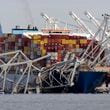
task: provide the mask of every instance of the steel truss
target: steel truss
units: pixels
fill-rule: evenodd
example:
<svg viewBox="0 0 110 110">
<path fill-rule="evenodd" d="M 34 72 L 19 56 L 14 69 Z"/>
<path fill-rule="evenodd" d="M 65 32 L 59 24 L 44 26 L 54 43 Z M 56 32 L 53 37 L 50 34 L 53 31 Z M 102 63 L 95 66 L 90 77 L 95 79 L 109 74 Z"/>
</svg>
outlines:
<svg viewBox="0 0 110 110">
<path fill-rule="evenodd" d="M 72 74 L 76 72 L 76 67 L 74 66 L 76 61 L 76 57 L 51 65 L 48 67 L 42 67 L 42 64 L 40 68 L 38 62 L 51 56 L 49 55 L 48 55 L 32 60 L 29 59 L 22 51 L 18 50 L 18 51 L 11 52 L 0 54 L 0 90 L 4 92 L 5 93 L 13 93 L 11 94 L 18 93 L 23 93 L 25 94 L 31 92 L 29 91 L 37 93 L 41 92 L 42 89 L 50 88 L 63 87 L 72 86 L 74 85 L 73 81 L 74 77 L 75 74 Z"/>
<path fill-rule="evenodd" d="M 23 52 L 18 50 L 18 51 L 11 52 L 0 54 L 0 75 L 1 83 L 0 84 L 1 88 L 0 86 L 1 91 L 5 92 L 8 93 L 6 92 L 11 92 L 13 95 L 13 93 L 17 93 L 19 92 L 18 89 L 22 88 L 24 89 L 24 93 L 26 93 L 28 89 L 30 81 L 31 75 L 38 76 L 38 75 L 41 70 L 41 68 L 39 68 L 36 66 L 38 61 L 42 60 L 46 58 L 50 57 L 50 55 L 43 56 L 43 57 L 32 60 L 29 59 Z M 8 83 L 11 83 L 11 90 L 7 87 L 9 86 Z M 9 75 L 14 76 L 14 78 L 9 78 Z M 24 80 L 24 84 L 23 82 Z"/>
</svg>

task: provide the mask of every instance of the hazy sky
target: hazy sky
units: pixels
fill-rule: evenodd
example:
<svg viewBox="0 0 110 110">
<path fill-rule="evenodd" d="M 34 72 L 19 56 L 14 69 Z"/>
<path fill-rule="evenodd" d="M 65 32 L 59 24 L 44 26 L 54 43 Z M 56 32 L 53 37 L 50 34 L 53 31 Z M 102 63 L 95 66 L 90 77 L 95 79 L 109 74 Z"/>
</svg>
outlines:
<svg viewBox="0 0 110 110">
<path fill-rule="evenodd" d="M 72 24 L 73 23 L 72 20 L 69 15 L 68 16 L 69 11 L 73 11 L 79 16 L 83 18 L 84 17 L 83 12 L 86 10 L 90 11 L 93 15 L 99 18 L 101 18 L 101 14 L 106 13 L 110 14 L 110 0 L 0 0 L 0 21 L 2 25 L 3 29 L 4 32 L 8 32 L 11 31 L 11 27 L 12 28 L 16 25 L 27 26 L 27 24 L 34 23 L 35 26 L 36 24 L 38 28 L 40 28 L 44 26 L 44 20 L 40 15 L 41 12 L 47 13 L 48 15 L 59 19 L 63 21 L 67 21 Z"/>
</svg>

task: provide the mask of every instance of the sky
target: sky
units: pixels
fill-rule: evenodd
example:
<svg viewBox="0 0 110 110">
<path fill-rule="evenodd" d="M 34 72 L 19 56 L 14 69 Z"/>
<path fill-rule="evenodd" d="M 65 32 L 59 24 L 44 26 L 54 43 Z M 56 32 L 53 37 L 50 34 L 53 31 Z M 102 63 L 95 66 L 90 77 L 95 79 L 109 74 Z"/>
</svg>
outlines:
<svg viewBox="0 0 110 110">
<path fill-rule="evenodd" d="M 0 0 L 0 22 L 2 26 L 3 30 L 3 32 L 10 32 L 13 27 L 15 27 L 15 25 L 19 25 L 22 27 L 27 27 L 28 24 L 32 24 L 37 26 L 40 29 L 44 27 L 45 20 L 40 16 L 40 13 L 43 12 L 47 14 L 48 16 L 53 17 L 54 17 L 63 21 L 68 22 L 72 24 L 73 22 L 68 13 L 71 11 L 75 12 L 79 17 L 83 18 L 85 17 L 83 13 L 87 10 L 92 13 L 95 17 L 103 19 L 102 18 L 102 14 L 106 13 L 110 14 L 110 0 Z"/>
</svg>

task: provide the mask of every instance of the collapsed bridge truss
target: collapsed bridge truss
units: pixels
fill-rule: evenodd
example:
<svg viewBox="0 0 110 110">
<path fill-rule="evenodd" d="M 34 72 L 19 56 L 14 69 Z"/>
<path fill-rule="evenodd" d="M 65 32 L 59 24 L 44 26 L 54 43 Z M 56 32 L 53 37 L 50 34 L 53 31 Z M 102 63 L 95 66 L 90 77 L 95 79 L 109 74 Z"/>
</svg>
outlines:
<svg viewBox="0 0 110 110">
<path fill-rule="evenodd" d="M 71 77 L 73 77 L 73 74 L 75 70 L 73 69 L 74 67 L 74 59 L 69 60 L 54 64 L 49 67 L 45 67 L 39 66 L 39 62 L 42 60 L 47 58 L 51 56 L 49 55 L 48 55 L 32 60 L 29 59 L 23 52 L 18 50 L 18 51 L 11 52 L 0 54 L 0 90 L 4 92 L 5 93 L 26 93 L 31 90 L 35 90 L 35 92 L 39 92 L 39 89 L 57 87 L 63 87 L 68 85 L 72 85 L 72 82 Z"/>
</svg>

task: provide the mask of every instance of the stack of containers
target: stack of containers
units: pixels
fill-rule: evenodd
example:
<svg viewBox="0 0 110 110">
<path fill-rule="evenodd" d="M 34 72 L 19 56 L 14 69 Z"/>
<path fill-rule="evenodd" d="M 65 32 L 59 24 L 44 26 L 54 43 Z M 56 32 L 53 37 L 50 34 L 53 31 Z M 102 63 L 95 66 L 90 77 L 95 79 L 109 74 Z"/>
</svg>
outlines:
<svg viewBox="0 0 110 110">
<path fill-rule="evenodd" d="M 87 43 L 87 38 L 83 37 L 81 37 L 80 42 L 80 47 L 82 48 L 86 48 L 88 41 Z"/>
<path fill-rule="evenodd" d="M 37 58 L 43 55 L 40 54 L 42 54 L 41 51 L 41 47 L 43 50 L 43 46 L 42 42 L 43 44 L 41 35 L 36 35 L 32 37 L 32 41 L 31 44 L 32 42 L 31 47 L 31 53 L 33 50 L 34 58 Z"/>
<path fill-rule="evenodd" d="M 1 36 L 0 39 L 0 53 L 3 53 L 5 49 L 4 47 L 4 43 L 5 37 Z"/>
<path fill-rule="evenodd" d="M 48 60 L 48 63 L 53 63 L 62 61 L 65 55 L 65 52 L 72 51 L 81 53 L 80 52 L 81 49 L 85 49 L 90 42 L 92 40 L 89 40 L 85 37 L 78 36 L 74 35 L 69 35 L 57 34 L 53 33 L 55 34 L 43 35 L 36 35 L 32 36 L 32 39 L 30 39 L 21 35 L 15 35 L 17 36 L 12 35 L 8 35 L 8 37 L 7 38 L 3 37 L 0 38 L 0 53 L 3 53 L 3 50 L 5 50 L 5 46 L 7 45 L 4 45 L 4 40 L 8 45 L 8 49 L 6 50 L 10 51 L 17 50 L 21 50 L 29 57 L 33 56 L 35 58 L 46 55 L 46 54 L 50 53 L 52 57 L 51 56 L 51 61 Z M 75 50 L 77 51 L 74 51 Z"/>
<path fill-rule="evenodd" d="M 46 35 L 42 35 L 41 44 L 40 42 L 41 46 L 40 44 L 41 53 L 42 57 L 43 56 L 47 54 L 51 54 L 51 50 L 52 52 L 51 47 L 52 47 L 51 40 L 51 36 Z M 50 66 L 52 61 L 52 59 L 48 58 L 47 57 L 46 61 L 45 61 L 47 66 Z"/>
<path fill-rule="evenodd" d="M 48 63 L 52 64 L 50 63 L 54 62 L 55 59 L 53 58 L 55 57 L 54 54 L 54 39 L 52 38 L 55 38 L 51 35 L 49 35 L 48 38 L 48 44 L 46 46 L 47 54 L 50 54 L 51 56 L 51 61 L 48 61 Z"/>
<path fill-rule="evenodd" d="M 25 37 L 23 37 L 22 40 L 23 40 L 22 44 L 23 46 L 23 50 L 24 54 L 25 54 L 29 57 L 30 57 L 30 53 L 31 49 L 30 50 L 31 46 L 30 48 L 31 44 L 31 40 L 29 38 Z"/>
<path fill-rule="evenodd" d="M 16 40 L 15 42 L 16 37 L 13 35 L 9 36 L 8 36 L 7 40 L 8 46 L 8 51 L 14 51 L 15 49 L 15 44 Z"/>
<path fill-rule="evenodd" d="M 16 38 L 15 43 L 15 48 L 16 50 L 20 50 L 23 51 L 23 36 L 21 35 L 16 35 L 16 36 L 15 40 Z"/>
</svg>

